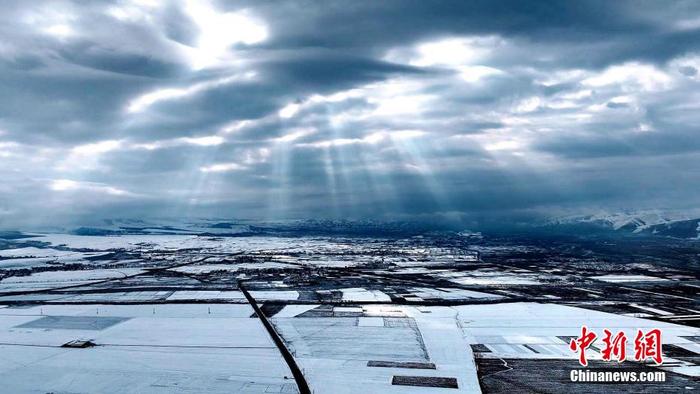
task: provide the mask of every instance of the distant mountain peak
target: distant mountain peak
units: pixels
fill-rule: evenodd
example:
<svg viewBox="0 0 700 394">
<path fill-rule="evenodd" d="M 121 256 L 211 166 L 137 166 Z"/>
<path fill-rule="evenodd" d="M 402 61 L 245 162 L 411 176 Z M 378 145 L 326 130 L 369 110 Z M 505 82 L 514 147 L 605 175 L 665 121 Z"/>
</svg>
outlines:
<svg viewBox="0 0 700 394">
<path fill-rule="evenodd" d="M 654 235 L 691 239 L 700 239 L 700 210 L 688 210 L 684 211 L 670 210 L 642 210 L 638 211 L 609 212 L 603 211 L 591 214 L 563 216 L 549 219 L 544 226 L 577 225 L 592 225 L 618 232 Z"/>
</svg>

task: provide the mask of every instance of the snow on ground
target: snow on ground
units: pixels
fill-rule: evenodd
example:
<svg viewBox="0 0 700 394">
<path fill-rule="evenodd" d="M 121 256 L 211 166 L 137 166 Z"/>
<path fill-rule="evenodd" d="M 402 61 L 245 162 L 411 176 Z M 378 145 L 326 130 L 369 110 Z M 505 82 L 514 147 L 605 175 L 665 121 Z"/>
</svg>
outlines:
<svg viewBox="0 0 700 394">
<path fill-rule="evenodd" d="M 475 276 L 467 275 L 450 279 L 452 282 L 463 285 L 535 285 L 540 283 L 535 278 L 531 277 L 515 275 L 516 274 L 506 274 L 504 275 L 485 275 Z"/>
<path fill-rule="evenodd" d="M 0 308 L 0 377 L 5 391 L 14 393 L 63 392 L 137 393 L 181 393 L 200 392 L 204 386 L 209 393 L 252 392 L 297 392 L 291 373 L 259 320 L 248 317 L 254 312 L 249 305 L 191 304 L 153 306 L 147 305 L 70 305 L 66 306 L 50 305 L 19 309 Z M 86 349 L 68 349 L 57 346 L 78 338 L 91 339 L 100 346 Z"/>
<path fill-rule="evenodd" d="M 459 326 L 458 313 L 450 308 L 440 308 L 442 313 L 436 313 L 431 309 L 406 308 L 406 313 L 415 319 L 418 327 L 423 337 L 424 342 L 430 356 L 431 362 L 435 363 L 437 368 L 434 375 L 441 376 L 457 377 L 461 391 L 471 393 L 477 393 L 481 391 L 479 385 L 473 353 L 464 338 Z M 435 389 L 436 392 L 444 392 L 444 389 Z"/>
<path fill-rule="evenodd" d="M 462 289 L 432 288 L 422 287 L 420 288 L 414 288 L 410 290 L 415 296 L 421 299 L 437 299 L 452 300 L 475 299 L 501 299 L 505 296 L 493 294 Z"/>
<path fill-rule="evenodd" d="M 2 282 L 3 284 L 18 283 L 32 283 L 55 282 L 78 281 L 120 278 L 131 275 L 142 273 L 143 270 L 135 268 L 120 268 L 118 269 L 77 270 L 69 271 L 54 271 L 40 272 L 27 276 L 18 276 L 5 278 Z"/>
<path fill-rule="evenodd" d="M 41 236 L 34 239 L 38 241 L 48 242 L 53 246 L 59 246 L 63 245 L 69 248 L 80 249 L 105 250 L 116 249 L 138 249 L 143 248 L 139 244 L 147 244 L 150 250 L 154 247 L 162 249 L 179 249 L 183 248 L 182 244 L 189 240 L 198 238 L 196 236 L 176 235 L 132 235 L 110 236 L 88 236 L 65 234 L 35 234 Z"/>
<path fill-rule="evenodd" d="M 307 248 L 319 244 L 325 244 L 326 242 L 315 241 L 303 238 L 294 239 L 270 237 L 248 237 L 238 238 L 234 237 L 228 238 L 196 237 L 193 237 L 182 240 L 181 248 L 205 248 L 214 252 L 223 253 L 253 252 L 273 250 L 295 252 L 302 252 L 308 250 Z"/>
<path fill-rule="evenodd" d="M 486 305 L 465 305 L 451 307 L 459 312 L 461 324 L 465 333 L 469 339 L 470 343 L 493 344 L 523 343 L 568 344 L 556 338 L 556 336 L 579 336 L 582 325 L 586 325 L 589 329 L 601 331 L 605 328 L 612 330 L 622 330 L 632 339 L 637 329 L 661 328 L 665 335 L 664 343 L 674 343 L 679 336 L 700 335 L 700 329 L 684 326 L 626 316 L 569 306 L 554 304 L 530 303 L 505 303 Z M 680 342 L 689 342 L 685 338 Z M 567 355 L 574 355 L 568 350 Z"/>
<path fill-rule="evenodd" d="M 68 258 L 76 260 L 83 258 L 81 257 L 99 255 L 102 253 L 89 253 L 79 252 L 60 250 L 49 248 L 23 247 L 24 248 L 5 249 L 0 251 L 0 257 L 8 258 L 23 257 L 37 257 L 64 258 Z"/>
<path fill-rule="evenodd" d="M 404 307 L 402 306 L 387 304 L 377 304 L 373 305 L 364 305 L 361 309 L 364 311 L 363 315 L 373 317 L 406 317 L 407 315 L 404 311 Z"/>
<path fill-rule="evenodd" d="M 188 291 L 184 290 L 175 292 L 167 298 L 168 301 L 179 300 L 245 300 L 245 297 L 242 292 L 238 291 Z"/>
<path fill-rule="evenodd" d="M 443 393 L 449 390 L 441 388 L 395 386 L 391 384 L 392 376 L 402 375 L 452 377 L 457 379 L 460 388 L 449 392 L 475 393 L 480 391 L 472 355 L 469 346 L 464 340 L 455 318 L 456 312 L 445 308 L 446 315 L 425 314 L 415 308 L 403 306 L 381 305 L 369 305 L 367 310 L 390 317 L 345 317 L 323 318 L 300 317 L 294 318 L 275 315 L 272 321 L 294 354 L 312 389 L 318 393 L 404 393 L 408 392 L 433 393 Z M 437 369 L 417 369 L 373 367 L 366 366 L 369 360 L 382 361 L 435 363 Z"/>
<path fill-rule="evenodd" d="M 57 294 L 37 293 L 35 294 L 30 294 L 8 295 L 0 296 L 0 302 L 44 302 L 55 301 L 71 297 L 70 295 L 62 294 Z"/>
<path fill-rule="evenodd" d="M 0 257 L 4 258 L 27 257 L 53 257 L 59 255 L 72 254 L 73 252 L 60 251 L 53 249 L 44 249 L 33 247 L 26 247 L 20 248 L 6 249 L 0 250 Z M 49 253 L 52 251 L 56 252 L 58 253 Z"/>
<path fill-rule="evenodd" d="M 309 305 L 287 305 L 280 311 L 273 316 L 281 318 L 290 317 L 294 317 L 319 306 L 318 304 L 313 304 Z"/>
<path fill-rule="evenodd" d="M 117 292 L 95 293 L 72 294 L 38 293 L 0 296 L 0 302 L 45 302 L 50 303 L 54 302 L 67 303 L 96 303 L 103 302 L 107 303 L 124 302 L 143 302 L 164 301 L 173 291 L 134 291 L 130 292 Z"/>
<path fill-rule="evenodd" d="M 306 264 L 319 267 L 327 267 L 342 268 L 353 267 L 367 263 L 360 259 L 349 259 L 345 260 L 341 259 L 319 259 L 317 260 L 310 261 Z"/>
<path fill-rule="evenodd" d="M 234 272 L 245 269 L 255 270 L 278 269 L 296 269 L 300 267 L 294 265 L 275 262 L 263 262 L 259 263 L 247 263 L 225 264 L 213 264 L 191 265 L 174 268 L 171 269 L 171 271 L 193 274 L 204 274 L 216 271 L 227 271 Z"/>
<path fill-rule="evenodd" d="M 212 317 L 239 318 L 248 317 L 253 313 L 251 306 L 244 304 L 211 304 L 199 303 L 195 304 L 177 303 L 179 304 L 135 305 L 97 304 L 93 305 L 47 305 L 17 308 L 11 307 L 0 310 L 0 317 L 15 315 L 39 316 L 44 315 L 73 316 L 95 316 L 126 317 L 150 317 L 173 318 L 196 317 Z"/>
<path fill-rule="evenodd" d="M 88 392 L 109 394 L 126 393 L 152 393 L 156 394 L 185 393 L 199 393 L 205 387 L 207 393 L 258 392 L 296 393 L 296 386 L 293 380 L 283 378 L 290 375 L 276 348 L 254 349 L 208 349 L 167 347 L 163 348 L 143 347 L 119 347 L 111 346 L 88 349 L 65 349 L 53 347 L 30 347 L 0 345 L 3 358 L 0 362 L 0 376 L 3 382 L 3 390 L 9 393 L 21 394 L 53 392 L 69 393 Z"/>
<path fill-rule="evenodd" d="M 613 229 L 617 230 L 627 225 L 631 224 L 636 226 L 635 233 L 649 227 L 660 224 L 691 219 L 695 217 L 696 210 L 682 211 L 643 210 L 635 212 L 616 212 L 614 213 L 600 212 L 590 215 L 583 216 L 579 215 L 556 218 L 551 220 L 552 223 L 583 223 L 590 222 L 594 223 L 599 222 L 608 223 Z"/>
<path fill-rule="evenodd" d="M 641 282 L 664 281 L 668 281 L 668 279 L 650 276 L 642 275 L 618 275 L 608 274 L 610 275 L 593 276 L 592 279 L 613 283 Z"/>
<path fill-rule="evenodd" d="M 77 252 L 73 251 L 60 250 L 49 248 L 24 247 L 20 248 L 16 248 L 0 250 L 0 269 L 14 269 L 29 268 L 47 266 L 53 264 L 86 263 L 85 257 L 96 256 L 104 253 Z"/>
<path fill-rule="evenodd" d="M 43 293 L 25 294 L 6 296 L 0 296 L 0 301 L 14 302 L 18 301 L 74 303 L 97 303 L 102 302 L 109 303 L 130 302 L 128 303 L 141 302 L 149 302 L 171 300 L 183 301 L 184 300 L 218 300 L 222 299 L 233 302 L 242 300 L 245 301 L 241 292 L 223 292 L 226 293 L 238 293 L 239 296 L 232 294 L 221 295 L 219 291 L 127 291 L 125 292 L 87 293 L 81 294 L 53 294 Z"/>
<path fill-rule="evenodd" d="M 359 317 L 358 320 L 358 326 L 363 327 L 383 327 L 384 325 L 384 318 L 380 317 Z"/>
<path fill-rule="evenodd" d="M 121 268 L 119 269 L 107 269 L 39 272 L 28 276 L 18 276 L 5 278 L 0 283 L 0 292 L 35 290 L 49 289 L 93 283 L 108 279 L 116 279 L 138 274 L 145 272 L 135 268 Z"/>
<path fill-rule="evenodd" d="M 673 315 L 673 313 L 664 310 L 634 303 L 630 303 L 629 305 L 633 307 L 660 315 L 665 316 Z"/>
<path fill-rule="evenodd" d="M 342 293 L 342 297 L 343 301 L 369 302 L 373 301 L 390 302 L 391 298 L 387 295 L 381 291 L 377 290 L 369 290 L 362 288 L 341 288 Z"/>
<path fill-rule="evenodd" d="M 55 261 L 55 259 L 50 257 L 43 257 L 41 258 L 15 258 L 0 260 L 0 270 L 3 269 L 11 270 L 14 269 L 29 269 L 37 267 L 44 267 L 52 265 L 48 263 L 51 263 Z"/>
<path fill-rule="evenodd" d="M 624 331 L 628 339 L 628 354 L 634 354 L 633 341 L 639 328 L 645 332 L 653 328 L 662 329 L 662 343 L 676 345 L 681 347 L 698 346 L 686 336 L 700 336 L 700 329 L 656 321 L 580 308 L 554 304 L 526 303 L 506 303 L 490 305 L 467 305 L 451 307 L 459 313 L 459 323 L 469 344 L 482 344 L 488 347 L 492 353 L 484 353 L 485 357 L 536 358 L 568 358 L 573 359 L 578 356 L 568 348 L 568 341 L 558 337 L 578 337 L 581 333 L 581 327 L 585 325 L 599 336 L 603 336 L 603 329 L 608 329 L 614 333 Z M 590 349 L 587 353 L 590 359 L 601 359 L 600 354 Z M 693 368 L 675 371 L 681 373 L 696 374 L 700 371 Z M 600 339 L 594 345 L 600 346 Z"/>
<path fill-rule="evenodd" d="M 212 253 L 232 254 L 239 253 L 273 252 L 281 255 L 294 254 L 305 254 L 312 250 L 320 254 L 328 252 L 350 251 L 359 246 L 332 242 L 329 238 L 313 237 L 295 237 L 291 238 L 277 237 L 219 237 L 171 234 L 163 235 L 148 234 L 143 235 L 86 236 L 78 235 L 45 233 L 35 233 L 40 237 L 34 238 L 38 241 L 47 242 L 54 246 L 64 246 L 75 249 L 87 249 L 103 251 L 116 249 L 137 250 L 150 250 L 205 249 Z M 348 260 L 335 259 L 307 261 L 310 265 L 329 266 L 350 266 L 365 262 L 349 258 Z"/>
<path fill-rule="evenodd" d="M 279 314 L 271 319 L 294 354 L 312 388 L 317 392 L 350 393 L 395 393 L 411 390 L 404 387 L 391 385 L 392 376 L 401 375 L 453 377 L 457 379 L 460 392 L 480 392 L 470 343 L 485 345 L 492 353 L 483 353 L 484 357 L 575 359 L 577 355 L 568 348 L 568 338 L 579 336 L 582 324 L 600 335 L 605 327 L 613 332 L 624 331 L 631 347 L 637 329 L 661 328 L 663 335 L 663 344 L 673 344 L 695 352 L 700 351 L 700 345 L 686 337 L 700 336 L 700 329 L 556 304 L 528 303 L 505 303 L 505 304 L 415 307 L 395 305 L 368 305 L 355 309 L 363 311 L 363 317 L 291 317 Z M 401 362 L 428 362 L 436 364 L 436 369 L 408 369 L 397 366 L 388 368 L 368 367 L 369 360 Z M 661 368 L 696 377 L 699 367 L 685 363 L 674 363 Z M 441 393 L 446 389 L 419 388 L 420 393 Z M 600 354 L 592 348 L 589 352 L 589 359 L 601 359 Z M 628 354 L 634 354 L 633 348 L 628 348 Z"/>
<path fill-rule="evenodd" d="M 132 291 L 130 292 L 120 292 L 98 293 L 88 293 L 68 296 L 60 299 L 61 302 L 72 302 L 76 303 L 87 302 L 141 302 L 158 301 L 166 299 L 173 291 Z"/>
<path fill-rule="evenodd" d="M 278 300 L 291 301 L 299 299 L 299 293 L 296 291 L 259 291 L 250 291 L 251 296 L 258 302 L 269 300 Z"/>
</svg>

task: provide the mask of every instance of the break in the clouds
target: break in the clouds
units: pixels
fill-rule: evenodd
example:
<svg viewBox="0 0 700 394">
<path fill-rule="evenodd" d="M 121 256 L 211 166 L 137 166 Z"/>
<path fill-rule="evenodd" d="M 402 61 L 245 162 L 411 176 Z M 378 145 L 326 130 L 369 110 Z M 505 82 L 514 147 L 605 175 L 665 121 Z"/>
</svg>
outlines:
<svg viewBox="0 0 700 394">
<path fill-rule="evenodd" d="M 243 217 L 267 219 L 311 217 L 353 218 L 500 217 L 536 212 L 698 207 L 700 176 L 700 3 L 693 1 L 658 2 L 596 1 L 561 2 L 427 1 L 207 1 L 203 0 L 41 1 L 4 1 L 0 15 L 0 224 L 57 223 L 78 218 L 146 215 Z"/>
</svg>

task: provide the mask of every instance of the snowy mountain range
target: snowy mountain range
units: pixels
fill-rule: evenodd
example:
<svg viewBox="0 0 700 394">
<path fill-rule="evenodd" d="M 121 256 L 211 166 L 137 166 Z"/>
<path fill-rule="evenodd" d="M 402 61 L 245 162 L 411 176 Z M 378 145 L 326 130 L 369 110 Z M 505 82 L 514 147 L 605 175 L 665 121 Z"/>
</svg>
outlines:
<svg viewBox="0 0 700 394">
<path fill-rule="evenodd" d="M 524 231 L 545 232 L 550 234 L 599 235 L 607 234 L 659 236 L 686 239 L 700 239 L 700 211 L 672 211 L 649 210 L 645 211 L 613 212 L 597 212 L 592 214 L 559 216 L 543 220 L 521 222 L 517 226 L 507 222 L 495 223 L 487 227 L 472 225 L 476 232 L 458 230 L 443 223 L 433 223 L 402 221 L 388 222 L 369 220 L 304 220 L 264 221 L 218 218 L 209 218 L 182 220 L 178 219 L 129 219 L 119 218 L 102 220 L 66 227 L 33 229 L 37 231 L 99 236 L 133 234 L 169 234 L 244 237 L 261 235 L 286 236 L 316 235 L 323 236 L 406 236 L 425 235 L 440 236 L 448 233 L 474 239 L 483 237 L 481 230 L 488 234 L 496 233 L 503 235 L 513 231 L 520 233 Z"/>
<path fill-rule="evenodd" d="M 114 218 L 68 228 L 52 229 L 56 232 L 66 232 L 78 235 L 100 235 L 148 234 L 155 235 L 173 234 L 188 235 L 226 236 L 243 237 L 261 235 L 291 236 L 310 235 L 395 236 L 409 236 L 423 234 L 437 228 L 424 223 L 400 222 L 387 222 L 368 220 L 298 220 L 260 221 L 222 218 L 216 219 L 207 218 L 183 220 L 163 218 L 134 219 Z"/>
<path fill-rule="evenodd" d="M 562 226 L 591 226 L 601 229 L 610 230 L 621 233 L 653 235 L 690 239 L 700 239 L 700 211 L 695 210 L 687 211 L 662 211 L 651 210 L 647 211 L 625 212 L 608 213 L 604 212 L 586 215 L 579 215 L 559 217 L 548 220 L 543 227 L 554 228 Z"/>
</svg>

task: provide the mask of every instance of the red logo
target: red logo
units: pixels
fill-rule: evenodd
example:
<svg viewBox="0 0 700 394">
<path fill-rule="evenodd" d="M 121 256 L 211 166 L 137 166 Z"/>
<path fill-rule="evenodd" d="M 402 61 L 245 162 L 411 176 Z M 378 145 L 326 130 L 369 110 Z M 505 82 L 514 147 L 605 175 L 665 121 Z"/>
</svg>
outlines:
<svg viewBox="0 0 700 394">
<path fill-rule="evenodd" d="M 652 329 L 645 334 L 639 329 L 634 341 L 635 353 L 635 360 L 639 361 L 643 361 L 650 357 L 657 365 L 663 363 L 662 354 L 661 331 L 658 329 Z"/>
<path fill-rule="evenodd" d="M 614 359 L 619 362 L 625 361 L 626 357 L 626 347 L 627 339 L 625 334 L 622 330 L 616 334 L 614 338 L 612 337 L 612 333 L 609 329 L 604 329 L 604 334 L 603 343 L 605 344 L 605 348 L 601 352 L 603 360 L 608 361 Z"/>
<path fill-rule="evenodd" d="M 579 353 L 579 363 L 583 366 L 587 366 L 587 361 L 585 353 L 586 349 L 594 342 L 597 336 L 594 332 L 589 332 L 586 326 L 582 326 L 581 332 L 581 336 L 576 339 L 571 339 L 570 345 L 570 349 L 575 352 L 578 351 Z"/>
<path fill-rule="evenodd" d="M 639 329 L 634 340 L 634 359 L 639 362 L 643 362 L 650 358 L 658 365 L 663 362 L 661 337 L 661 329 L 653 329 L 645 333 Z M 623 331 L 619 331 L 614 335 L 609 329 L 603 329 L 604 336 L 602 340 L 604 347 L 601 351 L 601 356 L 604 361 L 613 361 L 622 362 L 626 360 L 626 351 L 627 337 Z M 587 326 L 582 326 L 581 331 L 581 335 L 577 338 L 572 338 L 569 345 L 570 349 L 579 354 L 579 363 L 583 366 L 588 366 L 586 351 L 595 342 L 597 334 L 588 330 Z"/>
</svg>

